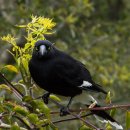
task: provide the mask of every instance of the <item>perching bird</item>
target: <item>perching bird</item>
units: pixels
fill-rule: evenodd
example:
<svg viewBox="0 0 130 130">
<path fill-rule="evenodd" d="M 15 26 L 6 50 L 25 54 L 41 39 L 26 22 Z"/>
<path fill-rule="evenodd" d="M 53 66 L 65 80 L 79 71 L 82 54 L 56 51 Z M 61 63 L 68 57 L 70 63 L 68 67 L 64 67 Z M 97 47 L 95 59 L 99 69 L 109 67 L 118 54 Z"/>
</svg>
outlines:
<svg viewBox="0 0 130 130">
<path fill-rule="evenodd" d="M 32 77 L 36 84 L 47 91 L 49 92 L 43 96 L 44 98 L 44 102 L 48 103 L 48 100 L 47 100 L 50 94 L 51 93 L 60 95 L 68 97 L 71 97 L 67 106 L 68 108 L 70 104 L 73 97 L 82 93 L 82 90 L 90 91 L 101 92 L 105 94 L 107 94 L 101 87 L 101 86 L 97 84 L 93 81 L 91 76 L 90 73 L 81 62 L 73 58 L 67 54 L 61 51 L 54 47 L 54 46 L 50 41 L 46 40 L 41 40 L 37 41 L 34 47 L 32 57 L 29 63 L 29 67 L 30 73 Z"/>
</svg>

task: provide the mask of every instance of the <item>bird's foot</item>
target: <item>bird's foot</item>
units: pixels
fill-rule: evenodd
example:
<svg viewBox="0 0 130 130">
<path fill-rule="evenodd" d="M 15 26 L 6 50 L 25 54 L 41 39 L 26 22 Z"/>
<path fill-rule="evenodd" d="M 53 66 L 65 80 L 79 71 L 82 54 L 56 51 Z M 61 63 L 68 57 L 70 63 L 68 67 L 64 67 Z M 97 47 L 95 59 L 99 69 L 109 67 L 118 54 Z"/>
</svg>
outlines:
<svg viewBox="0 0 130 130">
<path fill-rule="evenodd" d="M 62 107 L 60 110 L 60 116 L 65 116 L 69 114 L 69 108 L 67 107 Z"/>
<path fill-rule="evenodd" d="M 45 93 L 42 97 L 43 100 L 45 104 L 48 104 L 49 98 L 50 93 Z"/>
</svg>

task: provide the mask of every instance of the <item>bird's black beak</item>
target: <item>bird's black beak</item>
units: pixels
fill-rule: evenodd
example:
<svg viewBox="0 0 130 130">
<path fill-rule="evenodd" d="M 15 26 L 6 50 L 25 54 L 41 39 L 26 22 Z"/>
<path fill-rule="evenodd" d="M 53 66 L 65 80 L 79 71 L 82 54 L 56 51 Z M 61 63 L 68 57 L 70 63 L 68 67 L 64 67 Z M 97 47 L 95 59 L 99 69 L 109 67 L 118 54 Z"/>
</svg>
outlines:
<svg viewBox="0 0 130 130">
<path fill-rule="evenodd" d="M 46 47 L 45 45 L 41 45 L 39 49 L 39 52 L 42 57 L 46 52 L 47 52 Z"/>
</svg>

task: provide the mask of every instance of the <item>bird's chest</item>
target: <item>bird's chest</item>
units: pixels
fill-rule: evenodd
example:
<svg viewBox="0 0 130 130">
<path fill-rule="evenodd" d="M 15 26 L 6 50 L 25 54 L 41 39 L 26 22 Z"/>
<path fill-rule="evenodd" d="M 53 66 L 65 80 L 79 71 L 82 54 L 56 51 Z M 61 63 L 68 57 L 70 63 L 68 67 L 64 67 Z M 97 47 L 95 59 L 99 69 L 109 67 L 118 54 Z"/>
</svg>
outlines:
<svg viewBox="0 0 130 130">
<path fill-rule="evenodd" d="M 33 79 L 38 85 L 42 87 L 43 86 L 47 86 L 48 81 L 49 83 L 49 78 L 51 74 L 52 70 L 52 63 L 51 65 L 49 61 L 45 62 L 33 62 L 29 64 L 31 64 L 29 68 L 30 68 L 31 72 L 30 70 Z"/>
</svg>

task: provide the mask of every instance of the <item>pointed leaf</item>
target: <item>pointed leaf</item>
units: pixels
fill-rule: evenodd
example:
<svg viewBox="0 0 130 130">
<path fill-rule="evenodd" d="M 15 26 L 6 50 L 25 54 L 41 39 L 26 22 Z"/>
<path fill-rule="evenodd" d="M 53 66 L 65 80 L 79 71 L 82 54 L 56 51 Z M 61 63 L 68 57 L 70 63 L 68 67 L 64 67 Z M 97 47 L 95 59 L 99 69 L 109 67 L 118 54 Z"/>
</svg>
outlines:
<svg viewBox="0 0 130 130">
<path fill-rule="evenodd" d="M 52 123 L 49 124 L 52 130 L 58 130 L 58 128 Z"/>
<path fill-rule="evenodd" d="M 130 128 L 130 111 L 126 112 L 126 130 L 129 130 Z"/>
<path fill-rule="evenodd" d="M 11 126 L 11 130 L 20 130 L 20 128 L 16 122 L 15 123 L 15 124 Z"/>
<path fill-rule="evenodd" d="M 113 130 L 111 126 L 109 125 L 107 125 L 106 130 Z"/>
<path fill-rule="evenodd" d="M 18 73 L 18 71 L 16 67 L 12 65 L 8 65 L 4 66 L 4 68 L 8 68 L 7 69 L 16 73 Z"/>
<path fill-rule="evenodd" d="M 6 86 L 8 85 L 2 84 L 0 85 L 0 89 L 4 89 L 9 91 L 13 91 L 9 88 L 11 87 Z"/>
<path fill-rule="evenodd" d="M 60 102 L 62 100 L 60 98 L 54 95 L 50 95 L 50 98 L 56 101 Z"/>
<path fill-rule="evenodd" d="M 32 101 L 32 97 L 30 96 L 24 96 L 22 99 L 23 102 L 28 102 Z"/>
<path fill-rule="evenodd" d="M 110 114 L 113 118 L 116 113 L 116 109 L 112 109 L 110 112 Z"/>
<path fill-rule="evenodd" d="M 38 101 L 36 102 L 37 106 L 37 108 L 41 111 L 39 112 L 43 112 L 48 118 L 50 115 L 50 110 L 47 106 L 47 105 L 42 102 L 44 101 Z"/>
<path fill-rule="evenodd" d="M 37 114 L 32 113 L 28 115 L 28 119 L 29 119 L 31 123 L 36 124 L 37 121 L 38 123 L 39 119 L 37 115 Z"/>
<path fill-rule="evenodd" d="M 106 104 L 111 104 L 111 95 L 110 91 L 109 91 L 105 100 Z"/>
<path fill-rule="evenodd" d="M 35 124 L 40 127 L 45 124 L 50 124 L 50 120 L 46 119 L 41 119 L 43 120 L 40 120 Z"/>
<path fill-rule="evenodd" d="M 93 130 L 91 128 L 85 125 L 81 126 L 79 130 Z"/>
<path fill-rule="evenodd" d="M 14 110 L 15 112 L 20 114 L 24 116 L 27 116 L 29 114 L 28 110 L 24 107 L 20 106 L 16 105 L 18 106 L 15 106 Z"/>
</svg>

